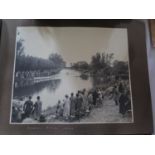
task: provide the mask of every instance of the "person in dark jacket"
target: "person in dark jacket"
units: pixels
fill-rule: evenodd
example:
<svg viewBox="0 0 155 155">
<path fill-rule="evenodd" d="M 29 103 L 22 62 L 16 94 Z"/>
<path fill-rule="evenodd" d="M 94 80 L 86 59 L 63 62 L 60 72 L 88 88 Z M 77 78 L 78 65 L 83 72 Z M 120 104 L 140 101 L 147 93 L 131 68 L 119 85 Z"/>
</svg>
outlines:
<svg viewBox="0 0 155 155">
<path fill-rule="evenodd" d="M 12 112 L 12 122 L 18 122 L 18 112 L 16 107 L 14 106 L 13 105 Z"/>
<path fill-rule="evenodd" d="M 129 100 L 127 94 L 123 91 L 120 96 L 119 101 L 119 113 L 122 114 L 123 118 L 124 116 L 125 115 L 127 111 L 127 107 L 126 106 Z"/>
<path fill-rule="evenodd" d="M 131 102 L 130 95 L 130 91 L 129 90 L 127 91 L 128 101 L 126 105 L 126 111 L 129 111 L 127 112 L 131 111 Z"/>
<path fill-rule="evenodd" d="M 78 93 L 76 94 L 75 103 L 75 115 L 78 120 L 80 119 L 81 113 L 82 103 L 82 99 Z"/>
<path fill-rule="evenodd" d="M 96 105 L 96 101 L 97 101 L 99 95 L 98 94 L 96 89 L 94 90 L 92 96 L 93 94 L 93 105 L 95 106 Z"/>
<path fill-rule="evenodd" d="M 25 117 L 30 117 L 31 113 L 32 115 L 33 109 L 33 102 L 31 101 L 32 97 L 30 95 L 29 98 L 24 104 L 23 109 Z"/>
<path fill-rule="evenodd" d="M 60 115 L 61 105 L 61 101 L 59 99 L 56 109 L 56 117 L 58 118 Z"/>
<path fill-rule="evenodd" d="M 120 82 L 118 88 L 119 93 L 123 93 L 124 91 L 124 87 L 122 83 L 123 82 Z"/>
<path fill-rule="evenodd" d="M 71 103 L 70 108 L 70 113 L 71 117 L 75 117 L 75 98 L 74 93 L 71 93 L 70 102 L 71 102 L 70 105 Z"/>
<path fill-rule="evenodd" d="M 113 100 L 115 101 L 115 105 L 118 105 L 119 93 L 117 90 L 117 86 L 114 86 L 112 91 L 113 93 Z"/>
</svg>

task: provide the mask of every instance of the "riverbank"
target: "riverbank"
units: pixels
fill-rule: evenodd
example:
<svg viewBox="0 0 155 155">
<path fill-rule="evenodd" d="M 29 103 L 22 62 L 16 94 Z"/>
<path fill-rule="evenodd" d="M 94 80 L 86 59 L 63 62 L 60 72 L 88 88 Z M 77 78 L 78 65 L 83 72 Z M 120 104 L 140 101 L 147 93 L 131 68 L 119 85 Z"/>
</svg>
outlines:
<svg viewBox="0 0 155 155">
<path fill-rule="evenodd" d="M 40 72 L 42 71 L 20 71 L 19 73 L 19 71 L 15 73 L 15 77 L 14 86 L 16 88 L 24 87 L 34 85 L 36 83 L 38 83 L 48 81 L 53 79 L 53 77 L 51 76 L 58 74 L 62 69 L 63 68 L 58 68 L 56 69 L 48 70 L 44 71 Z"/>
<path fill-rule="evenodd" d="M 65 124 L 72 123 L 131 123 L 133 122 L 132 117 L 132 113 L 131 111 L 129 112 L 123 117 L 122 116 L 119 112 L 119 106 L 115 104 L 114 100 L 110 99 L 107 97 L 105 97 L 104 101 L 103 99 L 103 104 L 97 107 L 94 107 L 90 112 L 88 116 L 81 117 L 79 120 L 71 121 L 65 121 L 64 119 L 58 118 L 56 116 L 56 106 L 50 107 L 42 112 L 42 114 L 45 118 L 46 121 L 44 122 L 40 122 L 33 119 L 35 118 L 32 117 L 24 119 L 21 123 L 24 124 L 47 124 L 56 123 L 61 124 L 61 123 Z M 23 105 L 20 105 L 20 109 L 22 106 Z"/>
<path fill-rule="evenodd" d="M 123 116 L 119 113 L 119 106 L 116 106 L 114 101 L 110 99 L 105 99 L 102 107 L 100 107 L 93 109 L 88 117 L 84 118 L 83 118 L 79 121 L 82 123 L 87 123 L 91 122 L 98 123 L 96 122 L 101 123 L 132 123 L 132 115 L 131 113 L 127 113 L 125 117 L 121 117 Z"/>
<path fill-rule="evenodd" d="M 116 106 L 114 101 L 110 99 L 106 98 L 104 101 L 102 106 L 98 107 L 97 107 L 93 109 L 92 110 L 88 116 L 84 117 L 77 121 L 71 122 L 67 122 L 63 120 L 59 119 L 56 118 L 54 114 L 46 117 L 46 122 L 43 123 L 47 124 L 56 123 L 60 124 L 77 123 L 131 123 L 133 122 L 132 118 L 132 114 L 131 112 L 127 113 L 123 118 L 119 113 L 119 106 Z M 21 123 L 26 124 L 24 123 L 33 124 L 40 123 L 34 120 L 29 118 L 30 119 L 26 119 Z"/>
</svg>

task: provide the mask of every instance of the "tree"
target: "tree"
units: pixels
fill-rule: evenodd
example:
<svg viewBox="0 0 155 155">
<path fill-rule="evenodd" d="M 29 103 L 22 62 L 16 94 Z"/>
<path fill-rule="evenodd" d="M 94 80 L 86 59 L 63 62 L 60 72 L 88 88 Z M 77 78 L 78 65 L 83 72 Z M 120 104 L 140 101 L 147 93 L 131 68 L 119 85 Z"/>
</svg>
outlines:
<svg viewBox="0 0 155 155">
<path fill-rule="evenodd" d="M 124 74 L 128 74 L 128 63 L 123 61 L 116 61 L 118 60 L 114 61 L 113 66 L 113 74 L 115 75 Z"/>
<path fill-rule="evenodd" d="M 17 42 L 16 47 L 16 55 L 19 56 L 23 56 L 24 54 L 24 44 L 23 46 L 24 40 L 23 39 L 19 39 Z"/>
<path fill-rule="evenodd" d="M 38 70 L 41 71 L 54 69 L 63 68 L 65 65 L 65 63 L 60 55 L 56 54 L 51 54 L 49 58 L 50 59 L 46 59 L 35 57 L 33 56 L 25 55 L 24 51 L 25 49 L 24 44 L 24 40 L 20 38 L 17 42 L 16 49 L 16 71 L 34 71 Z"/>
<path fill-rule="evenodd" d="M 61 68 L 65 67 L 66 64 L 65 63 L 62 57 L 60 57 L 62 56 L 56 53 L 52 53 L 51 55 L 50 53 L 49 59 L 51 63 L 56 67 L 54 68 Z"/>
<path fill-rule="evenodd" d="M 88 70 L 89 68 L 89 64 L 87 62 L 83 61 L 78 61 L 80 62 L 73 63 L 72 62 L 71 67 L 78 70 Z"/>
<path fill-rule="evenodd" d="M 96 55 L 92 56 L 91 64 L 92 68 L 94 71 L 95 73 L 97 70 L 101 70 L 105 72 L 105 75 L 107 71 L 107 74 L 111 74 L 110 73 L 112 62 L 114 55 L 113 53 L 103 53 L 99 54 L 101 53 L 96 53 Z"/>
<path fill-rule="evenodd" d="M 102 67 L 101 62 L 101 57 L 100 53 L 96 53 L 96 55 L 92 56 L 91 64 L 94 69 L 98 69 L 96 68 L 100 69 Z"/>
<path fill-rule="evenodd" d="M 24 43 L 24 39 L 21 38 L 20 33 L 18 33 L 16 46 L 16 72 L 19 71 L 33 71 L 37 70 L 41 71 L 54 69 L 61 68 L 65 66 L 65 63 L 62 58 L 59 54 L 51 54 L 49 57 L 49 59 L 44 59 L 32 56 L 27 55 L 26 56 L 24 52 L 25 50 Z"/>
<path fill-rule="evenodd" d="M 25 50 L 24 43 L 24 39 L 21 39 L 20 37 L 20 33 L 18 33 L 19 39 L 17 40 L 16 47 L 16 71 L 19 71 L 23 69 L 24 61 L 25 57 L 24 48 Z"/>
</svg>

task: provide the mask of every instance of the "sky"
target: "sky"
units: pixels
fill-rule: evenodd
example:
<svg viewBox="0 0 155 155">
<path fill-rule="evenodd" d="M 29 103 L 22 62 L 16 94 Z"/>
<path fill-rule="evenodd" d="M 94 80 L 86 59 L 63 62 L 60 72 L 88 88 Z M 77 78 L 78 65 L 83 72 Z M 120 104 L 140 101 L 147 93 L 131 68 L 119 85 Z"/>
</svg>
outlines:
<svg viewBox="0 0 155 155">
<path fill-rule="evenodd" d="M 114 59 L 117 60 L 128 61 L 128 44 L 127 29 L 123 28 L 99 28 L 91 27 L 93 28 L 87 27 L 18 27 L 17 30 L 17 40 L 20 38 L 24 39 L 25 54 L 28 55 L 44 58 L 48 58 L 51 53 L 59 53 L 67 63 L 68 65 L 71 63 L 79 61 L 86 61 L 89 63 L 91 60 L 92 55 L 96 55 L 94 54 L 98 52 L 114 53 Z"/>
</svg>

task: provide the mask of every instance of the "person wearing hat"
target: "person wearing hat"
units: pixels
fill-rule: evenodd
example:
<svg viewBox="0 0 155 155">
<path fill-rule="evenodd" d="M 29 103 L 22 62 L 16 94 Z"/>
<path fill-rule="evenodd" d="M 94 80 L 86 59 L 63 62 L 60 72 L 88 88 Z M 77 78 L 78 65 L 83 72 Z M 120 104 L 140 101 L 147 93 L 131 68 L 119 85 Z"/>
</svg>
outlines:
<svg viewBox="0 0 155 155">
<path fill-rule="evenodd" d="M 26 117 L 30 117 L 31 113 L 32 115 L 33 109 L 33 103 L 31 99 L 33 98 L 30 96 L 29 96 L 28 100 L 25 102 L 23 108 L 25 118 Z"/>
<path fill-rule="evenodd" d="M 39 120 L 42 112 L 42 103 L 40 99 L 40 95 L 39 97 L 38 95 L 37 100 L 34 105 L 34 118 L 35 120 Z"/>
</svg>

